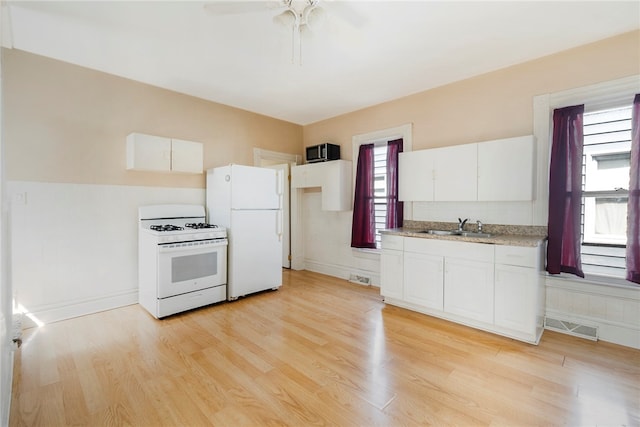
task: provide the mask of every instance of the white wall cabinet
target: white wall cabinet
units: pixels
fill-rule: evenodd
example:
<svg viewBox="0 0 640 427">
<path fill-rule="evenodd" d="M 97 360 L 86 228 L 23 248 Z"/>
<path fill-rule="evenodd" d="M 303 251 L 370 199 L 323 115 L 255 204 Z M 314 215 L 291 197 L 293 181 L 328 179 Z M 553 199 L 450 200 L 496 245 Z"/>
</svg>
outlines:
<svg viewBox="0 0 640 427">
<path fill-rule="evenodd" d="M 541 263 L 544 247 L 522 247 L 416 238 L 382 234 L 381 277 L 381 293 L 387 303 L 403 307 L 531 343 L 537 343 L 542 333 L 545 297 Z"/>
<path fill-rule="evenodd" d="M 302 165 L 292 167 L 291 176 L 291 188 L 294 189 L 321 187 L 321 202 L 322 210 L 333 211 L 346 211 L 351 210 L 352 189 L 352 167 L 350 161 L 342 160 L 329 161 Z"/>
<path fill-rule="evenodd" d="M 534 165 L 534 136 L 524 136 L 491 141 L 401 153 L 399 157 L 399 199 L 405 201 L 524 201 L 533 199 Z"/>
<path fill-rule="evenodd" d="M 534 136 L 524 136 L 480 143 L 478 145 L 478 176 L 477 197 L 478 201 L 528 201 L 533 199 L 534 157 Z"/>
<path fill-rule="evenodd" d="M 162 172 L 203 173 L 203 143 L 136 133 L 128 134 L 126 141 L 127 147 L 127 170 L 136 170 Z"/>
<path fill-rule="evenodd" d="M 171 140 L 167 138 L 136 133 L 133 133 L 127 136 L 127 169 L 132 170 L 155 171 L 170 171 L 171 167 Z"/>
<path fill-rule="evenodd" d="M 171 171 L 175 172 L 190 173 L 203 173 L 203 143 L 176 139 L 171 139 L 172 148 L 171 154 Z"/>
<path fill-rule="evenodd" d="M 434 149 L 434 201 L 477 201 L 477 144 L 461 145 Z"/>
<path fill-rule="evenodd" d="M 432 201 L 434 198 L 434 150 L 419 150 L 415 151 L 399 153 L 398 176 L 398 192 L 399 200 L 406 201 Z"/>
<path fill-rule="evenodd" d="M 399 199 L 405 201 L 473 201 L 477 199 L 477 151 L 476 144 L 464 145 L 400 153 L 399 158 Z"/>
</svg>

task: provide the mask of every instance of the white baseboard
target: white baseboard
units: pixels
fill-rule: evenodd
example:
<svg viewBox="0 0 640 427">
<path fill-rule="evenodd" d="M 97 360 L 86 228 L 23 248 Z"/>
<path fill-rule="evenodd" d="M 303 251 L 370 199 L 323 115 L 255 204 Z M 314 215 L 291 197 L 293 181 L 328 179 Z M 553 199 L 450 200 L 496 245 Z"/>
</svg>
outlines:
<svg viewBox="0 0 640 427">
<path fill-rule="evenodd" d="M 598 338 L 603 341 L 640 349 L 640 288 L 629 286 L 621 286 L 615 283 L 597 282 L 581 279 L 576 279 L 572 275 L 546 276 L 546 316 L 579 324 L 591 325 L 598 328 Z"/>
<path fill-rule="evenodd" d="M 369 278 L 369 285 L 373 285 L 375 286 L 380 283 L 379 273 L 355 268 L 347 266 L 342 266 L 333 264 L 321 263 L 306 259 L 304 262 L 304 269 L 315 272 L 346 280 L 350 279 L 351 275 L 355 275 Z"/>
<path fill-rule="evenodd" d="M 138 289 L 133 290 L 105 296 L 104 297 L 70 301 L 60 304 L 36 307 L 31 307 L 24 313 L 22 325 L 23 329 L 27 329 L 33 327 L 38 326 L 38 322 L 45 324 L 82 316 L 138 303 Z"/>
<path fill-rule="evenodd" d="M 546 316 L 552 318 L 556 318 L 579 324 L 584 324 L 596 327 L 598 328 L 598 339 L 604 341 L 633 348 L 640 349 L 640 328 L 637 326 L 629 325 L 624 323 L 611 321 L 600 318 L 596 318 L 588 316 L 583 316 L 558 310 L 546 309 Z"/>
</svg>

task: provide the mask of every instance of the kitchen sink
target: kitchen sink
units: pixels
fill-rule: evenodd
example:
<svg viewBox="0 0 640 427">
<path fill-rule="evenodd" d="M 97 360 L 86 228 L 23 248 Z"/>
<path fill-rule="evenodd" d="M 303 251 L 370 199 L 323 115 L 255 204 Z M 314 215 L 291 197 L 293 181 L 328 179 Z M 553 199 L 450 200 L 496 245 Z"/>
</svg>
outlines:
<svg viewBox="0 0 640 427">
<path fill-rule="evenodd" d="M 435 235 L 459 235 L 459 232 L 456 230 L 436 230 L 430 229 L 432 230 L 425 230 L 420 232 L 423 233 Z"/>
<path fill-rule="evenodd" d="M 492 234 L 488 233 L 470 232 L 461 232 L 456 234 L 465 237 L 472 237 L 485 238 L 492 237 Z"/>
<path fill-rule="evenodd" d="M 492 237 L 492 234 L 488 233 L 468 232 L 464 231 L 452 230 L 440 230 L 430 229 L 426 230 L 420 231 L 420 233 L 430 234 L 434 235 L 455 236 L 468 237 L 487 238 Z"/>
</svg>

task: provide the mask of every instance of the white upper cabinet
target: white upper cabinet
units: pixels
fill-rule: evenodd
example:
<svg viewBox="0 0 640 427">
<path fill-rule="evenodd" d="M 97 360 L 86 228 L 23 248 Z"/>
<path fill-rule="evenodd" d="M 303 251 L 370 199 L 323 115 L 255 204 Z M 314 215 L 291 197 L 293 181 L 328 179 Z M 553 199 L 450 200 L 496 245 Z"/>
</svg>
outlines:
<svg viewBox="0 0 640 427">
<path fill-rule="evenodd" d="M 169 171 L 171 167 L 171 140 L 167 138 L 136 133 L 133 133 L 127 136 L 127 169 L 133 170 L 152 171 Z"/>
<path fill-rule="evenodd" d="M 399 199 L 403 201 L 524 201 L 533 199 L 534 163 L 534 140 L 532 135 L 491 141 L 401 153 L 399 159 Z"/>
<path fill-rule="evenodd" d="M 400 154 L 398 171 L 399 175 L 399 199 L 403 201 L 475 201 L 477 197 L 477 153 L 476 144 L 454 146 L 409 152 Z"/>
<path fill-rule="evenodd" d="M 534 136 L 525 136 L 478 143 L 478 201 L 527 201 L 533 199 L 534 152 Z"/>
<path fill-rule="evenodd" d="M 171 161 L 171 169 L 173 172 L 194 173 L 203 173 L 203 143 L 175 139 L 171 139 L 172 152 Z"/>
<path fill-rule="evenodd" d="M 134 170 L 164 172 L 203 173 L 203 145 L 202 143 L 149 135 L 138 133 L 132 133 L 127 136 L 127 170 Z"/>
<path fill-rule="evenodd" d="M 434 201 L 477 201 L 477 144 L 466 144 L 462 145 L 433 149 L 435 155 L 434 162 Z"/>
<path fill-rule="evenodd" d="M 331 161 L 308 164 L 292 167 L 291 184 L 292 189 L 321 187 L 322 199 L 321 204 L 322 210 L 333 211 L 346 211 L 351 210 L 352 189 L 352 166 L 350 161 L 344 160 L 335 160 Z"/>
<path fill-rule="evenodd" d="M 398 175 L 398 191 L 399 200 L 404 201 L 429 201 L 433 200 L 434 192 L 434 150 L 418 150 L 420 151 L 404 152 L 399 154 Z"/>
</svg>

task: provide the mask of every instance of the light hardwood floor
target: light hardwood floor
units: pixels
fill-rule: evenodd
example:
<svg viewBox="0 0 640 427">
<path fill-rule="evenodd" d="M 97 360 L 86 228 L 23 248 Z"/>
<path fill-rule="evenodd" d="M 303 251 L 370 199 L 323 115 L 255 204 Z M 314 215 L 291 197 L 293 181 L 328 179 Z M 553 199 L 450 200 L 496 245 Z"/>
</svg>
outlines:
<svg viewBox="0 0 640 427">
<path fill-rule="evenodd" d="M 640 425 L 640 351 L 601 342 L 596 343 L 547 331 L 537 347 L 390 306 L 385 306 L 377 290 L 319 274 L 285 270 L 283 288 L 177 315 L 158 321 L 135 305 L 31 329 L 24 332 L 22 347 L 16 351 L 10 426 L 47 426 L 70 425 L 198 426 L 333 425 L 343 426 L 404 425 Z"/>
</svg>

